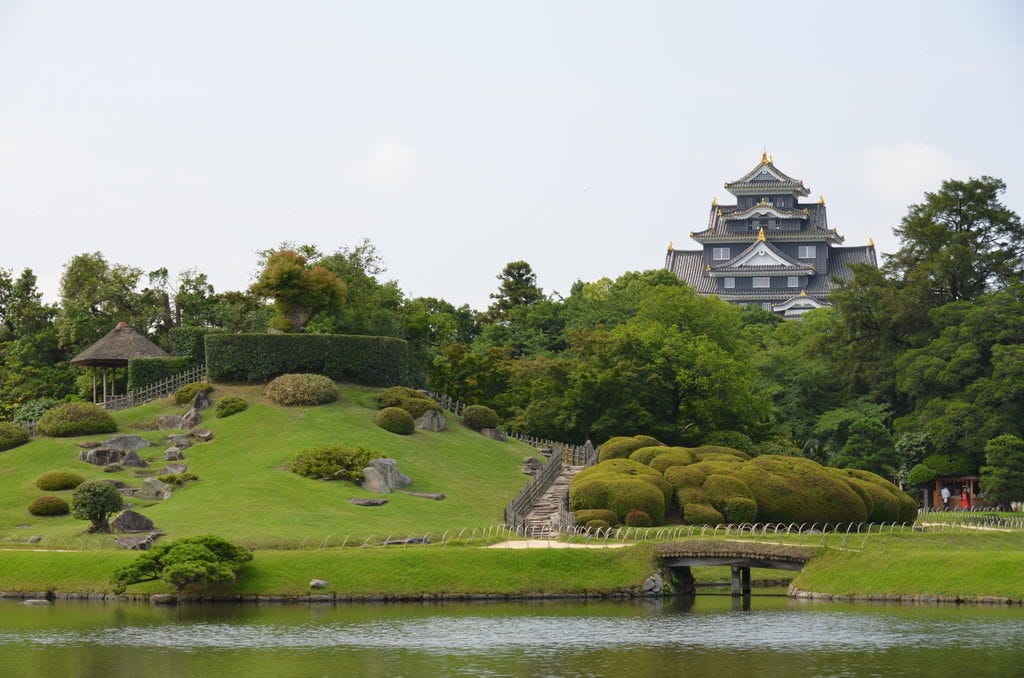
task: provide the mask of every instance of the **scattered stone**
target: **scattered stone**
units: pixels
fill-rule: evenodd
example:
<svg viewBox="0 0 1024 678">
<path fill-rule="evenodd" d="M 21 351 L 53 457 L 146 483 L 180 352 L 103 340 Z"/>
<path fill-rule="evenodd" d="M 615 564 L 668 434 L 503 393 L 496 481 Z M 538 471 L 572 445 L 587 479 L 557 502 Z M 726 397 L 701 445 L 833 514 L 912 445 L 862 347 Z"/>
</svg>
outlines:
<svg viewBox="0 0 1024 678">
<path fill-rule="evenodd" d="M 480 432 L 493 440 L 501 442 L 507 442 L 507 435 L 501 429 L 483 428 Z"/>
<path fill-rule="evenodd" d="M 172 494 L 172 486 L 169 485 L 155 478 L 148 478 L 143 481 L 141 489 L 137 490 L 135 496 L 142 499 L 161 500 L 165 500 L 170 498 Z"/>
<path fill-rule="evenodd" d="M 416 428 L 420 430 L 439 432 L 446 429 L 446 418 L 442 413 L 435 410 L 428 410 L 415 421 Z"/>
<path fill-rule="evenodd" d="M 394 539 L 390 539 L 380 542 L 380 545 L 386 545 L 384 546 L 393 545 L 418 544 L 427 544 L 431 543 L 428 537 L 406 537 L 408 538 Z"/>
<path fill-rule="evenodd" d="M 208 442 L 214 438 L 213 433 L 206 429 L 193 429 L 192 434 L 195 438 L 201 442 Z"/>
<path fill-rule="evenodd" d="M 549 446 L 545 447 L 541 447 L 537 448 L 538 453 L 546 458 L 550 458 L 554 452 L 553 448 Z"/>
<path fill-rule="evenodd" d="M 191 434 L 184 433 L 180 434 L 169 434 L 166 439 L 174 446 L 182 450 L 183 450 L 191 446 L 192 442 L 192 438 Z"/>
<path fill-rule="evenodd" d="M 114 473 L 123 470 L 121 465 L 117 463 L 108 464 L 104 467 L 104 471 L 108 473 Z"/>
<path fill-rule="evenodd" d="M 328 586 L 328 582 L 325 580 L 315 578 L 310 580 L 309 587 L 319 589 L 325 588 Z"/>
<path fill-rule="evenodd" d="M 103 441 L 103 446 L 109 448 L 126 452 L 135 451 L 146 448 L 151 446 L 150 443 L 140 436 L 133 434 L 115 436 L 107 440 Z"/>
<path fill-rule="evenodd" d="M 125 453 L 123 451 L 103 446 L 81 451 L 78 456 L 79 460 L 83 461 L 90 464 L 101 466 L 106 466 L 113 463 L 119 463 Z"/>
<path fill-rule="evenodd" d="M 148 550 L 153 544 L 163 533 L 158 531 L 154 531 L 144 535 L 136 535 L 118 538 L 116 542 L 119 547 L 128 550 Z"/>
<path fill-rule="evenodd" d="M 199 425 L 201 418 L 198 412 L 195 408 L 191 408 L 186 414 L 181 417 L 181 428 L 186 429 L 192 429 Z"/>
<path fill-rule="evenodd" d="M 162 415 L 156 418 L 155 423 L 158 430 L 176 430 L 185 428 L 182 424 L 182 417 L 179 415 L 168 415 Z"/>
<path fill-rule="evenodd" d="M 148 463 L 141 459 L 135 451 L 127 451 L 121 459 L 120 464 L 125 467 L 140 468 L 145 468 Z"/>
<path fill-rule="evenodd" d="M 397 470 L 397 460 L 386 458 L 378 458 L 370 461 L 370 466 L 363 469 L 364 477 L 362 488 L 371 492 L 386 494 L 394 490 L 404 488 L 411 484 L 412 480 Z"/>
<path fill-rule="evenodd" d="M 160 473 L 160 475 L 165 475 L 185 473 L 188 469 L 187 465 L 183 464 L 170 463 L 165 466 Z"/>
<path fill-rule="evenodd" d="M 26 539 L 27 543 L 33 544 L 38 543 L 42 541 L 42 536 L 37 535 L 33 535 Z"/>
<path fill-rule="evenodd" d="M 92 449 L 100 446 L 104 444 L 98 441 L 85 441 L 78 443 L 78 447 L 85 449 Z"/>
<path fill-rule="evenodd" d="M 433 493 L 402 490 L 396 490 L 397 492 L 411 496 L 439 501 L 447 498 L 443 493 Z"/>
<path fill-rule="evenodd" d="M 27 606 L 47 606 L 52 605 L 52 601 L 45 599 L 26 599 L 22 601 L 22 605 Z"/>
<path fill-rule="evenodd" d="M 149 597 L 152 604 L 163 605 L 171 605 L 176 604 L 178 600 L 176 595 L 172 594 L 153 594 Z"/>
<path fill-rule="evenodd" d="M 122 496 L 129 497 L 135 497 L 138 491 L 134 488 L 121 487 L 123 488 L 117 488 L 119 492 Z"/>
<path fill-rule="evenodd" d="M 381 506 L 388 503 L 388 499 L 372 498 L 350 498 L 348 503 L 360 506 Z"/>
<path fill-rule="evenodd" d="M 535 475 L 543 466 L 543 462 L 534 457 L 525 457 L 519 469 L 521 472 L 528 475 Z"/>
<path fill-rule="evenodd" d="M 641 591 L 646 594 L 653 595 L 659 595 L 663 592 L 664 583 L 663 579 L 659 573 L 655 573 L 648 577 L 641 586 Z"/>
<path fill-rule="evenodd" d="M 140 532 L 148 532 L 155 529 L 153 522 L 149 517 L 137 512 L 129 509 L 121 511 L 110 522 L 111 529 L 115 532 L 125 533 Z"/>
<path fill-rule="evenodd" d="M 176 446 L 172 446 L 165 450 L 164 456 L 165 460 L 174 461 L 181 460 L 185 458 L 182 449 Z"/>
<path fill-rule="evenodd" d="M 112 479 L 105 479 L 105 482 L 119 489 L 127 487 L 126 483 L 120 480 Z"/>
<path fill-rule="evenodd" d="M 199 412 L 212 406 L 212 401 L 210 397 L 210 393 L 212 389 L 203 389 L 205 390 L 198 391 L 192 401 L 192 409 Z"/>
</svg>

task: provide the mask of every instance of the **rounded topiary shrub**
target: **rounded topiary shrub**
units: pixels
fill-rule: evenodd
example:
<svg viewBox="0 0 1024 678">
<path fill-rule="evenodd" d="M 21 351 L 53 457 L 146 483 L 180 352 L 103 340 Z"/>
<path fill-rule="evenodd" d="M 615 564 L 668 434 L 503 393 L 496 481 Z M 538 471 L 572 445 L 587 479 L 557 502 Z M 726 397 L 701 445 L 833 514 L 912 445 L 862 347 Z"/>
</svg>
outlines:
<svg viewBox="0 0 1024 678">
<path fill-rule="evenodd" d="M 595 519 L 588 521 L 584 526 L 589 529 L 606 529 L 610 527 L 610 525 L 607 521 L 600 519 Z"/>
<path fill-rule="evenodd" d="M 37 424 L 37 431 L 44 435 L 55 437 L 63 437 L 117 432 L 117 425 L 110 413 L 96 404 L 81 402 L 74 402 L 64 404 L 49 410 L 40 418 Z"/>
<path fill-rule="evenodd" d="M 690 504 L 710 504 L 710 499 L 704 490 L 700 487 L 682 487 L 676 491 L 676 498 L 677 504 L 681 507 Z"/>
<path fill-rule="evenodd" d="M 625 525 L 635 527 L 652 527 L 651 517 L 643 511 L 639 510 L 633 510 L 625 517 Z"/>
<path fill-rule="evenodd" d="M 705 436 L 702 446 L 720 446 L 739 450 L 748 454 L 752 454 L 755 445 L 752 439 L 744 433 L 733 430 L 719 430 L 711 432 Z"/>
<path fill-rule="evenodd" d="M 285 374 L 276 378 L 269 383 L 265 390 L 265 395 L 275 403 L 286 406 L 300 406 L 317 405 L 336 401 L 339 396 L 336 384 L 327 377 L 315 374 Z"/>
<path fill-rule="evenodd" d="M 32 515 L 39 516 L 52 516 L 67 515 L 70 511 L 70 507 L 67 501 L 59 497 L 53 496 L 44 496 L 36 499 L 29 505 L 28 510 Z"/>
<path fill-rule="evenodd" d="M 348 480 L 360 483 L 363 479 L 363 470 L 376 455 L 360 447 L 342 446 L 325 446 L 302 450 L 290 464 L 290 470 L 305 477 L 327 480 Z"/>
<path fill-rule="evenodd" d="M 725 501 L 722 510 L 723 515 L 726 521 L 733 524 L 754 523 L 757 518 L 757 505 L 753 500 L 741 497 L 731 497 Z"/>
<path fill-rule="evenodd" d="M 652 446 L 642 447 L 631 452 L 628 456 L 628 458 L 643 464 L 650 464 L 653 459 L 667 450 L 666 446 L 660 445 L 656 446 Z"/>
<path fill-rule="evenodd" d="M 685 523 L 695 525 L 718 525 L 725 522 L 724 516 L 712 506 L 708 504 L 687 504 L 683 506 L 683 518 Z"/>
<path fill-rule="evenodd" d="M 610 479 L 608 483 L 608 497 L 607 508 L 615 512 L 622 522 L 632 510 L 641 510 L 649 515 L 653 525 L 661 525 L 664 521 L 665 507 L 665 498 L 661 491 L 652 485 L 637 478 L 622 477 Z"/>
<path fill-rule="evenodd" d="M 674 466 L 667 469 L 664 474 L 664 479 L 677 489 L 688 487 L 700 487 L 703 483 L 707 476 L 707 472 L 695 465 L 689 466 Z"/>
<path fill-rule="evenodd" d="M 65 472 L 49 472 L 36 479 L 36 486 L 40 489 L 46 491 L 57 491 L 73 489 L 85 482 L 84 478 L 76 474 Z"/>
<path fill-rule="evenodd" d="M 415 429 L 415 422 L 411 414 L 405 410 L 397 407 L 387 407 L 377 413 L 375 417 L 375 423 L 380 427 L 390 432 L 402 435 L 408 435 L 414 433 Z"/>
<path fill-rule="evenodd" d="M 608 497 L 608 478 L 599 476 L 578 483 L 574 480 L 570 487 L 570 509 L 577 512 L 587 509 L 606 509 Z"/>
<path fill-rule="evenodd" d="M 429 396 L 415 389 L 407 387 L 396 386 L 387 389 L 377 396 L 377 400 L 379 408 L 398 407 L 405 410 L 416 420 L 429 410 L 441 412 L 442 408 L 438 402 Z"/>
<path fill-rule="evenodd" d="M 678 466 L 686 466 L 694 463 L 695 459 L 693 453 L 689 450 L 685 448 L 677 448 L 669 447 L 664 449 L 665 451 L 653 458 L 648 464 L 660 473 L 664 473 L 668 468 Z"/>
<path fill-rule="evenodd" d="M 733 460 L 742 461 L 749 460 L 751 456 L 742 451 L 728 447 L 713 445 L 702 445 L 691 450 L 698 461 L 729 461 Z"/>
<path fill-rule="evenodd" d="M 241 412 L 248 408 L 248 403 L 243 398 L 235 396 L 228 396 L 218 401 L 214 408 L 214 413 L 217 418 L 225 418 Z"/>
<path fill-rule="evenodd" d="M 645 447 L 662 446 L 661 442 L 649 436 L 643 435 L 639 435 L 631 437 L 623 436 L 618 436 L 611 438 L 601 445 L 599 449 L 599 461 L 603 461 L 611 459 L 628 458 L 635 451 Z"/>
<path fill-rule="evenodd" d="M 7 422 L 0 422 L 0 451 L 7 450 L 28 442 L 29 438 L 27 430 L 22 426 L 18 424 Z"/>
<path fill-rule="evenodd" d="M 608 526 L 612 526 L 618 524 L 618 519 L 614 512 L 606 509 L 583 509 L 585 510 L 576 511 L 574 515 L 575 519 L 577 525 L 585 526 L 592 521 L 597 520 L 604 522 Z"/>
<path fill-rule="evenodd" d="M 182 405 L 191 403 L 199 391 L 211 391 L 213 388 L 212 384 L 205 382 L 192 382 L 181 387 L 176 390 L 173 396 L 175 404 Z"/>
<path fill-rule="evenodd" d="M 462 424 L 475 431 L 480 431 L 485 428 L 497 428 L 499 424 L 498 414 L 490 407 L 478 405 L 472 405 L 466 407 L 462 414 Z"/>
</svg>

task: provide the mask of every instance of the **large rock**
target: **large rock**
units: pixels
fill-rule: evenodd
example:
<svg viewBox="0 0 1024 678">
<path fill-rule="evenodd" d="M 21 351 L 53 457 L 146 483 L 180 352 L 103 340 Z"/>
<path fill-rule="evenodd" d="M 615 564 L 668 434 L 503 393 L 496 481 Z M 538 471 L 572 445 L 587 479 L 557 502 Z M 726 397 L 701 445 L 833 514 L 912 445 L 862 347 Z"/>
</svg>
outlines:
<svg viewBox="0 0 1024 678">
<path fill-rule="evenodd" d="M 200 412 L 212 406 L 212 401 L 210 397 L 210 393 L 212 389 L 205 389 L 196 393 L 196 394 L 192 402 L 192 409 L 198 412 Z"/>
<path fill-rule="evenodd" d="M 351 498 L 346 501 L 351 504 L 359 506 L 367 506 L 372 507 L 384 505 L 388 503 L 388 499 L 376 498 Z"/>
<path fill-rule="evenodd" d="M 213 433 L 206 429 L 194 429 L 191 433 L 198 441 L 203 442 L 208 442 L 214 438 Z"/>
<path fill-rule="evenodd" d="M 111 529 L 115 532 L 127 533 L 136 532 L 147 532 L 155 529 L 152 520 L 142 514 L 132 510 L 123 510 L 114 517 L 110 522 Z"/>
<path fill-rule="evenodd" d="M 155 531 L 144 535 L 136 535 L 118 538 L 116 542 L 120 548 L 131 550 L 148 550 L 153 544 L 163 533 Z"/>
<path fill-rule="evenodd" d="M 161 475 L 178 474 L 185 473 L 188 469 L 187 465 L 183 464 L 169 463 L 171 464 L 167 464 L 161 472 L 160 471 Z"/>
<path fill-rule="evenodd" d="M 78 456 L 79 460 L 95 465 L 102 466 L 119 463 L 124 455 L 124 451 L 106 447 L 99 447 L 80 451 Z"/>
<path fill-rule="evenodd" d="M 142 487 L 134 493 L 137 498 L 153 500 L 165 500 L 171 497 L 172 493 L 172 486 L 161 481 L 155 478 L 147 478 L 142 482 Z"/>
<path fill-rule="evenodd" d="M 182 417 L 178 415 L 167 414 L 157 417 L 155 423 L 158 430 L 176 430 L 185 428 L 182 424 Z"/>
<path fill-rule="evenodd" d="M 183 452 L 180 448 L 176 446 L 172 446 L 167 449 L 164 454 L 164 459 L 168 461 L 176 461 L 181 460 L 186 458 Z"/>
<path fill-rule="evenodd" d="M 364 477 L 362 488 L 368 491 L 387 494 L 394 490 L 403 488 L 411 484 L 412 480 L 397 470 L 397 461 L 389 458 L 378 458 L 370 461 L 370 466 L 363 469 Z"/>
<path fill-rule="evenodd" d="M 421 430 L 438 432 L 446 429 L 446 418 L 442 413 L 435 410 L 428 410 L 415 421 L 416 428 Z"/>
<path fill-rule="evenodd" d="M 120 464 L 124 467 L 143 468 L 147 466 L 147 463 L 139 457 L 135 451 L 127 451 L 121 459 Z"/>
<path fill-rule="evenodd" d="M 186 414 L 181 417 L 181 428 L 186 429 L 192 429 L 199 425 L 201 418 L 198 411 L 194 408 L 191 408 Z"/>
<path fill-rule="evenodd" d="M 150 443 L 140 436 L 132 434 L 118 435 L 104 441 L 101 446 L 126 452 L 136 451 L 145 448 L 150 447 Z"/>
<path fill-rule="evenodd" d="M 182 450 L 191 446 L 192 442 L 192 435 L 185 433 L 181 434 L 171 434 L 167 436 L 167 440 L 174 446 Z"/>
<path fill-rule="evenodd" d="M 504 431 L 500 429 L 492 428 L 483 428 L 480 432 L 493 440 L 501 442 L 507 442 L 507 436 Z"/>
</svg>

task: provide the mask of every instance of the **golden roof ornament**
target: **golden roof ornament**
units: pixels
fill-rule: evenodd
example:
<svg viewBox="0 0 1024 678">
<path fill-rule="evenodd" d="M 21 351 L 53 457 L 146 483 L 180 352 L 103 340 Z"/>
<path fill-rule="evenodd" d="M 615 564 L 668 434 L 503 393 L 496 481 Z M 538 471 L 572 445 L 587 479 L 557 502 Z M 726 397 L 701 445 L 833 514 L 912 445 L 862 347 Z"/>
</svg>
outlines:
<svg viewBox="0 0 1024 678">
<path fill-rule="evenodd" d="M 870 247 L 874 247 L 875 245 L 873 238 L 869 237 L 868 240 L 868 246 Z"/>
<path fill-rule="evenodd" d="M 716 206 L 718 205 L 717 196 L 714 196 L 712 200 L 712 206 Z"/>
<path fill-rule="evenodd" d="M 824 195 L 819 194 L 819 204 L 825 204 L 825 200 L 823 196 Z"/>
<path fill-rule="evenodd" d="M 804 297 L 808 296 L 805 289 L 801 289 L 799 295 L 799 296 Z"/>
<path fill-rule="evenodd" d="M 674 249 L 674 242 L 672 241 L 669 242 L 668 249 L 669 251 L 673 251 Z"/>
<path fill-rule="evenodd" d="M 765 148 L 763 151 L 761 161 L 762 164 L 768 164 L 771 162 Z"/>
<path fill-rule="evenodd" d="M 707 264 L 706 267 L 706 271 L 709 272 L 713 269 L 712 268 L 710 264 Z"/>
<path fill-rule="evenodd" d="M 757 241 L 762 242 L 766 241 L 766 236 L 765 232 L 764 227 L 761 227 L 758 232 Z"/>
</svg>

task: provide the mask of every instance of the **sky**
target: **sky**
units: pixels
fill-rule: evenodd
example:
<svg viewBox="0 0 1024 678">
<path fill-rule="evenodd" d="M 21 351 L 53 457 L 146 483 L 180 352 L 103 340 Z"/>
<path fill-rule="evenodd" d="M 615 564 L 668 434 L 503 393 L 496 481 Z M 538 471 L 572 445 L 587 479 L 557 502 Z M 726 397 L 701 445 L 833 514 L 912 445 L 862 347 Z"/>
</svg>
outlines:
<svg viewBox="0 0 1024 678">
<path fill-rule="evenodd" d="M 546 292 L 566 294 L 574 283 L 664 266 L 666 248 L 697 249 L 687 234 L 705 227 L 710 201 L 735 202 L 721 186 L 753 169 L 766 149 L 778 167 L 827 200 L 830 223 L 854 246 L 873 239 L 882 253 L 899 248 L 892 231 L 907 210 L 946 179 L 990 175 L 1007 182 L 1004 204 L 1024 215 L 1024 4 L 1012 0 L 807 2 L 398 1 L 350 2 L 0 0 L 0 269 L 33 269 L 48 300 L 55 302 L 63 267 L 76 254 L 99 251 L 113 264 L 206 272 L 217 291 L 246 289 L 257 272 L 257 252 L 287 242 L 313 244 L 328 253 L 369 238 L 404 292 L 484 309 L 506 262 L 526 260 Z"/>
</svg>

